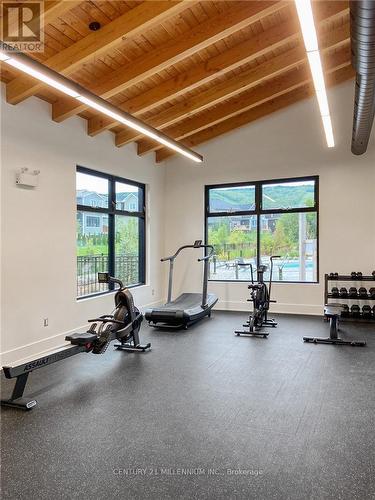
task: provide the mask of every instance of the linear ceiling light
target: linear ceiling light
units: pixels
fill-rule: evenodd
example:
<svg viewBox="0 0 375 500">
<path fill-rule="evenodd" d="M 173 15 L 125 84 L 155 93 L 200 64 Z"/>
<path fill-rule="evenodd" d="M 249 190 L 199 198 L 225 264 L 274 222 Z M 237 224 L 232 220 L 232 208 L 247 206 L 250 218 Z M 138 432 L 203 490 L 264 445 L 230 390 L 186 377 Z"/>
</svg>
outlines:
<svg viewBox="0 0 375 500">
<path fill-rule="evenodd" d="M 25 64 L 11 57 L 11 58 L 5 60 L 6 63 L 25 73 L 62 92 L 70 96 L 70 97 L 77 98 L 79 94 L 65 85 L 64 85 L 53 79 L 43 74 L 42 72 L 32 68 Z"/>
<path fill-rule="evenodd" d="M 90 108 L 94 109 L 131 128 L 186 157 L 198 163 L 203 162 L 203 157 L 196 152 L 188 148 L 128 113 L 121 110 L 104 99 L 92 93 L 81 86 L 62 75 L 24 54 L 15 50 L 10 46 L 0 40 L 0 61 L 4 62 L 31 76 L 61 92 L 69 96 L 78 100 Z"/>
<path fill-rule="evenodd" d="M 310 0 L 295 0 L 296 9 L 298 15 L 311 72 L 315 91 L 326 137 L 327 145 L 329 148 L 334 147 L 334 139 L 330 114 L 323 71 L 314 21 Z"/>
</svg>

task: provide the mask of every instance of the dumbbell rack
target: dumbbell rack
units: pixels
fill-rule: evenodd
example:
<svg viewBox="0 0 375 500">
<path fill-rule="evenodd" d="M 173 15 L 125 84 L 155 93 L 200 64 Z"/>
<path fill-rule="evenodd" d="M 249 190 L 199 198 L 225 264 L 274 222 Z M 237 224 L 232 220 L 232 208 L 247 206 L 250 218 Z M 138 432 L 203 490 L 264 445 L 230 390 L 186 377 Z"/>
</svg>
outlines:
<svg viewBox="0 0 375 500">
<path fill-rule="evenodd" d="M 375 302 L 375 297 L 370 297 L 367 293 L 367 297 L 334 297 L 330 292 L 329 283 L 333 281 L 338 282 L 355 282 L 359 283 L 366 282 L 372 282 L 375 288 L 375 280 L 374 276 L 362 276 L 360 279 L 356 277 L 355 278 L 350 275 L 346 275 L 330 276 L 329 274 L 325 274 L 325 292 L 324 303 L 327 304 L 329 303 L 328 299 L 333 299 L 337 302 L 345 301 L 349 300 L 362 302 L 367 300 Z M 370 319 L 364 318 L 362 316 L 362 308 L 359 317 L 348 316 L 350 317 L 341 317 L 341 320 L 346 321 L 355 321 L 369 323 L 375 323 L 374 318 Z"/>
</svg>

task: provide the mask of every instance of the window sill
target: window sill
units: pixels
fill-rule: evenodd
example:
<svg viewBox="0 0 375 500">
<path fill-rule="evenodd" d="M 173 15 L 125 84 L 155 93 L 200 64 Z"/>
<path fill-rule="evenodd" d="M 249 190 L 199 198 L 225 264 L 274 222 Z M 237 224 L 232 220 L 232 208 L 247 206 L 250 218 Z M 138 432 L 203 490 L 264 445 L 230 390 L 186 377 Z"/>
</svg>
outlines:
<svg viewBox="0 0 375 500">
<path fill-rule="evenodd" d="M 305 281 L 272 281 L 272 286 L 277 285 L 289 284 L 310 285 L 318 285 L 321 283 L 318 281 L 307 282 Z M 209 279 L 208 281 L 211 283 L 250 283 L 250 280 L 215 280 Z M 269 280 L 267 280 L 263 281 L 267 284 L 269 283 Z M 253 282 L 256 283 L 256 281 Z"/>
<path fill-rule="evenodd" d="M 94 293 L 92 294 L 79 297 L 76 297 L 76 302 L 80 302 L 86 300 L 88 300 L 100 297 L 107 295 L 116 293 L 119 290 L 117 289 L 113 290 L 109 290 L 101 292 Z M 144 283 L 138 283 L 140 284 L 131 285 L 124 288 L 130 289 L 143 287 L 147 286 L 149 286 Z"/>
</svg>

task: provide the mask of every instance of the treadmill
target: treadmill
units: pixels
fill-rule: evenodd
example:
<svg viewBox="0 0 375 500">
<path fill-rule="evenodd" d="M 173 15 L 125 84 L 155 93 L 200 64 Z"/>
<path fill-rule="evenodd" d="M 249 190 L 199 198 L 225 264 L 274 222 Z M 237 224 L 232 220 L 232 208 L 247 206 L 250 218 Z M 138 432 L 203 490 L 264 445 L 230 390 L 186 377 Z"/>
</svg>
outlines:
<svg viewBox="0 0 375 500">
<path fill-rule="evenodd" d="M 210 258 L 214 255 L 214 246 L 202 244 L 202 240 L 196 240 L 193 245 L 185 245 L 179 248 L 174 255 L 161 259 L 162 262 L 169 261 L 169 274 L 168 297 L 166 304 L 146 310 L 145 317 L 151 326 L 160 327 L 185 328 L 207 316 L 210 317 L 213 306 L 217 303 L 218 299 L 215 294 L 207 293 L 208 275 L 208 267 Z M 172 300 L 173 272 L 175 260 L 181 251 L 188 248 L 199 249 L 204 249 L 206 255 L 199 259 L 198 262 L 204 261 L 203 284 L 203 288 L 202 293 L 183 293 L 174 300 Z M 206 248 L 209 252 L 206 254 Z"/>
</svg>

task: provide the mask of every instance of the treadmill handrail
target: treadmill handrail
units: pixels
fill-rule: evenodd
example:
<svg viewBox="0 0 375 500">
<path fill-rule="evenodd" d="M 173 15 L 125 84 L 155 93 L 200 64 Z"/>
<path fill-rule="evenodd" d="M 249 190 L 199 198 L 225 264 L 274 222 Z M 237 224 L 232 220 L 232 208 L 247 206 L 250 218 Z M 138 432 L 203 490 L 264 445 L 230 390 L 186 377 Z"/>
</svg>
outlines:
<svg viewBox="0 0 375 500">
<path fill-rule="evenodd" d="M 182 246 L 178 249 L 174 255 L 167 257 L 162 258 L 161 262 L 169 261 L 170 265 L 169 272 L 168 288 L 168 292 L 167 303 L 171 302 L 172 298 L 173 274 L 174 262 L 179 253 L 183 250 L 187 248 L 199 249 L 202 248 L 206 249 L 210 249 L 209 254 L 199 259 L 198 258 L 198 262 L 203 261 L 204 263 L 203 281 L 202 300 L 201 307 L 203 308 L 207 307 L 207 292 L 208 270 L 208 260 L 213 256 L 214 252 L 214 247 L 211 245 L 206 245 L 200 244 L 199 246 L 195 245 L 186 245 Z"/>
<path fill-rule="evenodd" d="M 170 260 L 174 260 L 179 254 L 181 251 L 187 248 L 199 249 L 200 248 L 210 248 L 211 250 L 210 254 L 202 259 L 198 259 L 198 261 L 204 260 L 207 257 L 211 257 L 214 253 L 214 247 L 211 245 L 203 245 L 203 244 L 198 247 L 193 245 L 186 245 L 182 246 L 178 249 L 174 255 L 162 258 L 161 261 L 162 262 Z"/>
<path fill-rule="evenodd" d="M 215 251 L 211 250 L 210 254 L 206 255 L 205 257 L 199 258 L 196 260 L 199 262 L 208 260 L 213 256 L 214 252 Z"/>
<path fill-rule="evenodd" d="M 208 306 L 207 302 L 208 290 L 208 272 L 209 260 L 214 254 L 214 247 L 211 245 L 205 245 L 205 248 L 210 248 L 210 253 L 197 261 L 204 261 L 204 265 L 202 289 L 202 300 L 201 305 L 202 309 L 206 309 Z"/>
</svg>

